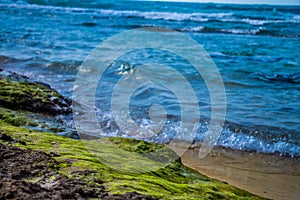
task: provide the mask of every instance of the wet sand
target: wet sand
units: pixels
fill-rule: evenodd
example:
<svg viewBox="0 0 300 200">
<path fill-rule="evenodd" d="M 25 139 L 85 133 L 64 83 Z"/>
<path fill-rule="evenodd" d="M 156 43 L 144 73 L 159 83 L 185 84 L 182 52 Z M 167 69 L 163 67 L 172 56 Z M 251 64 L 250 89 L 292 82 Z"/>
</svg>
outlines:
<svg viewBox="0 0 300 200">
<path fill-rule="evenodd" d="M 182 157 L 182 160 L 185 165 L 198 171 L 201 173 L 213 178 L 223 181 L 235 186 L 246 190 L 252 193 L 265 197 L 278 200 L 300 200 L 300 159 L 293 159 L 276 155 L 271 155 L 258 153 L 254 153 L 227 149 L 219 147 L 215 147 L 209 155 L 203 159 L 198 159 L 198 152 L 197 148 L 187 150 Z"/>
</svg>

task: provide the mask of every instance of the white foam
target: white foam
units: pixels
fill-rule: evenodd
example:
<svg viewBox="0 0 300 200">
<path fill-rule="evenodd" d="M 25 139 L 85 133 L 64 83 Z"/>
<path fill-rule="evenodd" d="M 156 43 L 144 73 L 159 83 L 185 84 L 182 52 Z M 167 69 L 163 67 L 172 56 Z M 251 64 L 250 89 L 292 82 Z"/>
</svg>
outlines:
<svg viewBox="0 0 300 200">
<path fill-rule="evenodd" d="M 270 154 L 278 153 L 281 155 L 290 155 L 291 157 L 300 156 L 300 146 L 295 144 L 291 141 L 285 141 L 284 139 L 272 140 L 263 140 L 252 135 L 249 135 L 242 132 L 235 133 L 228 128 L 224 128 L 217 143 L 215 145 L 241 150 L 261 152 L 262 153 L 272 153 Z M 167 120 L 166 125 L 161 132 L 156 137 L 144 138 L 146 141 L 162 143 L 168 142 L 174 138 L 178 131 L 180 126 L 180 122 L 172 122 Z M 208 123 L 202 123 L 198 125 L 197 134 L 195 141 L 203 141 L 206 136 L 206 134 Z M 152 122 L 147 119 L 142 119 L 138 122 L 143 126 L 149 126 Z M 121 134 L 117 129 L 112 133 L 107 133 L 106 137 L 107 136 L 115 136 L 116 133 Z M 130 137 L 132 136 L 125 135 L 122 133 L 122 137 Z M 185 138 L 176 138 L 179 139 L 185 140 Z M 139 137 L 138 133 L 135 137 Z M 107 120 L 107 117 L 103 117 L 104 118 Z"/>
<path fill-rule="evenodd" d="M 255 137 L 251 135 L 247 135 L 241 132 L 237 133 L 235 133 L 230 130 L 225 128 L 222 133 L 217 145 L 218 145 L 235 149 L 244 150 L 252 150 L 257 152 L 268 153 L 278 153 L 281 155 L 287 154 L 291 156 L 292 157 L 296 156 L 300 156 L 300 146 L 298 146 L 294 144 L 289 141 L 280 140 L 274 141 L 265 141 Z"/>
<path fill-rule="evenodd" d="M 98 15 L 104 17 L 108 16 L 109 17 L 139 17 L 147 19 L 158 20 L 183 21 L 206 22 L 210 20 L 217 20 L 223 22 L 237 22 L 248 23 L 248 24 L 261 26 L 266 24 L 277 23 L 300 23 L 300 15 L 293 16 L 291 19 L 279 20 L 259 20 L 246 18 L 240 19 L 235 18 L 231 12 L 221 13 L 189 13 L 167 12 L 145 12 L 134 10 L 118 10 L 104 9 L 86 8 L 66 7 L 38 5 L 32 4 L 27 4 L 23 3 L 21 4 L 0 4 L 0 7 L 17 8 L 23 9 L 46 10 L 51 10 L 51 12 L 60 12 L 82 14 L 93 14 Z"/>
<path fill-rule="evenodd" d="M 64 7 L 49 6 L 30 4 L 0 4 L 0 7 L 16 8 L 25 9 L 33 9 L 38 10 L 42 9 L 46 10 L 50 10 L 53 12 L 57 11 L 62 12 L 66 12 L 88 14 L 97 14 L 101 16 L 108 16 L 131 17 L 142 17 L 146 19 L 160 20 L 167 20 L 180 21 L 189 20 L 194 21 L 203 22 L 207 21 L 212 18 L 219 19 L 233 15 L 230 13 L 188 13 L 166 12 L 146 12 L 131 10 L 120 10 L 100 9 L 86 8 Z"/>
<path fill-rule="evenodd" d="M 107 10 L 99 10 L 100 13 L 104 15 L 124 16 L 127 17 L 142 17 L 146 19 L 150 19 L 157 20 L 162 19 L 160 20 L 165 20 L 182 21 L 187 20 L 194 21 L 203 22 L 207 21 L 212 18 L 221 18 L 233 15 L 230 13 L 187 13 L 167 12 L 147 12 L 135 11 L 131 11 L 125 10 L 127 11 Z"/>
</svg>

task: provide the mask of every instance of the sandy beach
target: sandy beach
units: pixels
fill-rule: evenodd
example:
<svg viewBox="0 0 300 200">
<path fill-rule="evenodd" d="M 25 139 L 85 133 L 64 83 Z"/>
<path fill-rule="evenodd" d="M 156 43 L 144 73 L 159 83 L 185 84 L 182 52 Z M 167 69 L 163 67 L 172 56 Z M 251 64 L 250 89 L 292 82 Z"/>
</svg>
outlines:
<svg viewBox="0 0 300 200">
<path fill-rule="evenodd" d="M 297 200 L 300 196 L 300 159 L 293 159 L 276 155 L 271 155 L 252 152 L 247 152 L 215 147 L 209 155 L 203 159 L 198 159 L 198 152 L 197 148 L 187 150 L 182 157 L 182 160 L 185 165 L 194 169 L 210 177 L 220 180 L 237 187 L 241 188 L 258 195 L 272 199 L 281 200 L 287 199 L 292 200 Z"/>
</svg>

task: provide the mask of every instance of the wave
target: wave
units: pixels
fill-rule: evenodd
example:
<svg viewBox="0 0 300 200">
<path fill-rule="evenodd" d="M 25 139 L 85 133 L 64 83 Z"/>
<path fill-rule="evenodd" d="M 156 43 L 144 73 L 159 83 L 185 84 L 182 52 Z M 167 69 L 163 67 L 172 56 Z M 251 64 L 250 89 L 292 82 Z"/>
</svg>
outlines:
<svg viewBox="0 0 300 200">
<path fill-rule="evenodd" d="M 252 151 L 270 154 L 274 154 L 277 153 L 281 156 L 299 157 L 300 155 L 300 146 L 296 144 L 295 145 L 292 141 L 288 141 L 284 138 L 280 139 L 267 140 L 263 140 L 258 137 L 252 136 L 254 135 L 249 135 L 242 132 L 236 133 L 232 132 L 229 128 L 224 128 L 222 133 L 217 144 L 217 145 L 231 148 L 241 150 Z M 262 134 L 264 133 L 259 133 Z"/>
<path fill-rule="evenodd" d="M 252 127 L 242 126 L 234 123 L 226 122 L 219 138 L 215 145 L 245 151 L 251 151 L 270 154 L 278 154 L 281 156 L 286 156 L 294 158 L 300 158 L 300 151 L 299 136 L 296 137 L 297 133 L 290 130 L 284 130 L 280 128 L 272 127 Z M 135 137 L 141 139 L 151 142 L 162 143 L 168 143 L 174 138 L 180 128 L 180 121 L 168 121 L 162 131 L 155 136 L 146 138 L 144 134 L 139 135 L 138 133 Z M 99 115 L 100 123 L 104 131 L 106 136 L 112 136 L 133 137 L 127 135 L 117 128 L 115 121 L 110 114 Z M 197 133 L 194 139 L 194 143 L 203 142 L 206 135 L 208 124 L 207 119 L 203 119 L 198 125 Z M 151 120 L 144 118 L 139 121 L 141 126 L 146 127 L 151 125 Z M 185 141 L 188 138 L 176 138 Z"/>
<path fill-rule="evenodd" d="M 300 23 L 300 19 L 297 18 L 297 16 L 292 17 L 294 18 L 288 19 L 268 19 L 252 19 L 249 17 L 238 18 L 226 19 L 221 19 L 219 20 L 223 22 L 244 23 L 252 25 L 259 26 L 260 26 L 268 24 L 272 24 L 287 23 L 293 23 L 297 24 Z"/>
<path fill-rule="evenodd" d="M 273 13 L 284 12 L 289 12 L 293 13 L 298 14 L 300 13 L 299 8 L 299 6 L 291 5 L 290 6 L 286 5 L 261 5 L 255 4 L 257 5 L 251 5 L 251 10 L 254 11 L 265 11 Z M 249 9 L 249 5 L 241 4 L 208 4 L 204 7 L 207 9 L 218 9 L 223 10 L 242 11 L 248 11 Z"/>
<path fill-rule="evenodd" d="M 205 26 L 193 26 L 187 27 L 180 28 L 166 27 L 175 30 L 179 32 L 188 32 L 209 33 L 218 33 L 225 34 L 246 35 L 251 35 L 270 36 L 274 37 L 293 38 L 298 38 L 300 35 L 300 33 L 289 33 L 289 35 L 278 32 L 274 30 L 269 30 L 264 28 L 258 27 L 260 28 L 244 29 L 232 29 L 228 28 L 228 29 L 221 28 L 217 28 Z M 147 24 L 135 25 L 128 24 L 130 25 L 114 25 L 113 27 L 123 28 L 130 29 L 148 27 L 153 27 L 162 28 L 162 27 L 157 25 L 155 23 L 151 24 Z"/>
<path fill-rule="evenodd" d="M 47 5 L 65 6 L 74 7 L 85 7 L 96 8 L 94 7 L 100 8 L 109 7 L 113 6 L 115 2 L 119 3 L 120 5 L 120 1 L 122 4 L 122 1 L 103 0 L 18 0 L 17 2 L 32 4 Z M 257 11 L 265 11 L 274 13 L 283 12 L 290 12 L 298 14 L 300 13 L 299 8 L 299 6 L 275 5 L 252 5 L 250 10 Z M 249 6 L 248 5 L 240 4 L 227 4 L 205 3 L 198 4 L 193 3 L 189 3 L 192 7 L 195 5 L 199 6 L 204 9 L 225 10 L 242 11 L 249 10 Z M 17 1 L 15 0 L 2 0 L 2 2 L 9 3 L 14 3 Z M 168 2 L 159 2 L 166 5 L 170 4 Z M 150 3 L 157 4 L 157 2 L 148 2 L 150 5 Z M 178 4 L 183 4 L 186 6 L 183 1 Z M 129 3 L 125 1 L 126 5 Z"/>
<path fill-rule="evenodd" d="M 22 60 L 17 59 L 2 55 L 0 55 L 0 65 L 3 65 L 9 63 L 21 62 Z"/>
<path fill-rule="evenodd" d="M 13 67 L 18 68 L 18 66 L 23 67 L 34 68 L 39 70 L 43 70 L 44 69 L 56 72 L 61 72 L 76 73 L 78 69 L 79 66 L 81 65 L 82 61 L 73 60 L 55 61 L 50 62 L 49 60 L 46 60 L 39 57 L 34 57 L 27 59 L 17 59 L 10 57 L 2 55 L 0 55 L 0 66 L 4 68 L 11 68 L 13 64 Z"/>
<path fill-rule="evenodd" d="M 300 24 L 300 15 L 296 15 L 291 17 L 287 19 L 282 18 L 278 19 L 253 19 L 248 16 L 242 16 L 236 15 L 231 12 L 204 13 L 190 13 L 168 12 L 146 12 L 134 10 L 119 10 L 107 9 L 87 8 L 65 7 L 45 5 L 27 4 L 0 4 L 0 7 L 16 8 L 27 9 L 32 9 L 41 10 L 55 12 L 61 12 L 81 14 L 92 14 L 98 17 L 113 17 L 136 18 L 140 18 L 152 20 L 178 21 L 203 22 L 225 22 L 240 23 L 244 23 L 252 25 L 259 26 L 267 24 L 291 23 Z"/>
<path fill-rule="evenodd" d="M 255 77 L 261 80 L 268 82 L 283 82 L 296 84 L 300 84 L 300 73 L 284 74 L 271 74 L 255 73 L 254 76 Z"/>
<path fill-rule="evenodd" d="M 177 31 L 186 32 L 193 32 L 212 33 L 233 34 L 242 35 L 261 35 L 279 37 L 286 37 L 295 38 L 300 36 L 298 35 L 291 35 L 287 36 L 280 33 L 262 28 L 250 29 L 230 29 L 218 28 L 214 28 L 203 26 L 199 26 L 197 27 L 185 27 L 181 29 L 176 29 Z"/>
</svg>

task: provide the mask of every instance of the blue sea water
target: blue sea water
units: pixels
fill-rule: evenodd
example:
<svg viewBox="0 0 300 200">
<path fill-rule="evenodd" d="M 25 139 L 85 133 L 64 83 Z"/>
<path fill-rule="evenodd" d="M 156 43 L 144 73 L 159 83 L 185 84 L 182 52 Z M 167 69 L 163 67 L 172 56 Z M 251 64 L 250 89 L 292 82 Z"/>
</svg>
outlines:
<svg viewBox="0 0 300 200">
<path fill-rule="evenodd" d="M 299 54 L 300 50 L 300 6 L 251 5 L 198 3 L 127 1 L 65 0 L 28 0 L 24 1 L 0 0 L 0 67 L 26 75 L 36 80 L 48 83 L 54 88 L 65 95 L 71 97 L 77 70 L 81 63 L 92 50 L 100 43 L 106 39 L 118 33 L 135 28 L 150 27 L 169 28 L 185 34 L 201 44 L 215 62 L 222 76 L 225 85 L 227 104 L 226 122 L 222 133 L 217 145 L 244 150 L 251 150 L 268 153 L 277 153 L 293 156 L 300 156 L 300 62 Z M 203 122 L 199 122 L 199 133 L 194 140 L 202 140 L 206 124 L 206 120 L 210 115 L 210 97 L 204 81 L 196 74 L 180 59 L 166 52 L 146 50 L 125 56 L 116 61 L 112 69 L 128 68 L 140 64 L 159 61 L 178 69 L 182 71 L 195 89 L 199 102 Z M 180 122 L 180 107 L 174 95 L 167 91 L 161 91 L 149 86 L 138 90 L 133 98 L 132 115 L 136 122 L 141 125 L 149 123 L 147 110 L 154 103 L 160 103 L 168 110 L 170 117 L 163 130 L 157 137 L 150 139 L 157 142 L 166 142 L 173 137 Z M 98 86 L 95 105 L 98 110 L 98 118 L 108 135 L 125 135 L 113 125 L 113 118 L 109 106 L 113 85 L 120 77 L 113 72 L 107 72 L 107 80 Z"/>
</svg>

